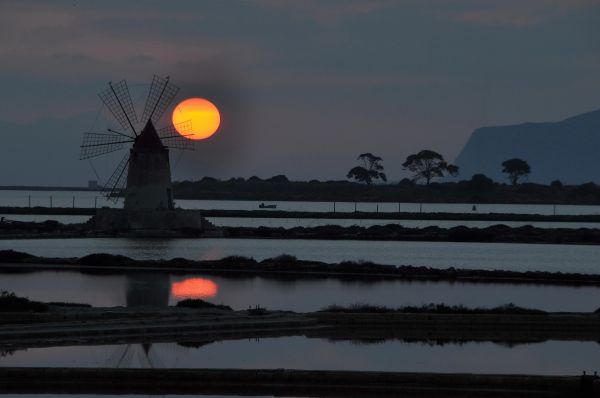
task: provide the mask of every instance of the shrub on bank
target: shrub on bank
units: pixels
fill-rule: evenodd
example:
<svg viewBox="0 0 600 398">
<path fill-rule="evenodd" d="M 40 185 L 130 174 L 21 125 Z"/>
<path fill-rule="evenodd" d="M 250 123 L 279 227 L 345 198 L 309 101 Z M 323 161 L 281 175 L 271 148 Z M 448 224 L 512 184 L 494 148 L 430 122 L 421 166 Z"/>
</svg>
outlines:
<svg viewBox="0 0 600 398">
<path fill-rule="evenodd" d="M 356 303 L 349 306 L 331 305 L 320 310 L 320 312 L 353 313 L 381 313 L 398 312 L 399 310 L 384 306 L 371 305 L 369 304 Z"/>
<path fill-rule="evenodd" d="M 129 263 L 135 261 L 128 257 L 120 255 L 115 255 L 103 253 L 95 253 L 97 254 L 92 254 L 82 257 L 77 262 L 82 265 L 101 266 L 111 266 Z"/>
<path fill-rule="evenodd" d="M 257 263 L 255 259 L 251 257 L 247 257 L 238 255 L 230 255 L 232 256 L 227 256 L 217 261 L 220 263 L 225 264 L 234 264 L 238 265 L 255 264 Z"/>
<path fill-rule="evenodd" d="M 47 305 L 52 306 L 64 307 L 75 308 L 90 308 L 93 306 L 91 305 L 86 303 L 82 303 L 62 302 L 48 302 Z"/>
<path fill-rule="evenodd" d="M 548 313 L 545 311 L 519 307 L 511 303 L 492 308 L 469 308 L 461 305 L 455 306 L 450 306 L 443 304 L 431 304 L 419 306 L 406 306 L 395 308 L 366 304 L 357 303 L 346 307 L 337 305 L 332 305 L 324 308 L 319 312 L 354 313 L 419 313 L 442 314 L 506 314 L 515 315 L 519 314 L 534 315 L 541 315 Z"/>
<path fill-rule="evenodd" d="M 16 296 L 14 293 L 10 293 L 6 291 L 2 291 L 0 294 L 0 312 L 44 312 L 48 311 L 48 305 L 44 303 L 29 300 L 28 298 L 20 297 Z"/>
<path fill-rule="evenodd" d="M 298 261 L 297 257 L 289 254 L 282 254 L 275 257 L 265 260 L 267 261 L 271 261 L 285 263 L 294 263 Z"/>
<path fill-rule="evenodd" d="M 0 263 L 20 263 L 32 259 L 36 258 L 36 256 L 26 253 L 16 251 L 12 250 L 0 250 Z"/>
<path fill-rule="evenodd" d="M 177 302 L 176 307 L 182 308 L 205 309 L 218 309 L 232 311 L 232 307 L 225 305 L 221 305 L 215 304 L 199 299 L 187 299 Z"/>
</svg>

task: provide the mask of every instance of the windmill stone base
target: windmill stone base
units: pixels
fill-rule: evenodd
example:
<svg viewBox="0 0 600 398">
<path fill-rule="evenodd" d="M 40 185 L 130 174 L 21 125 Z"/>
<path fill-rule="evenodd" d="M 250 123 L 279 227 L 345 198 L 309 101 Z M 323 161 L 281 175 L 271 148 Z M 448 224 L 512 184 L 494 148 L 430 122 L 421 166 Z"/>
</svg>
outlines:
<svg viewBox="0 0 600 398">
<path fill-rule="evenodd" d="M 201 231 L 214 230 L 214 226 L 201 215 L 201 211 L 176 209 L 172 210 L 137 210 L 115 209 L 104 208 L 98 210 L 93 222 L 96 229 L 102 231 L 134 231 L 160 233 L 160 231 L 173 231 L 192 230 Z"/>
</svg>

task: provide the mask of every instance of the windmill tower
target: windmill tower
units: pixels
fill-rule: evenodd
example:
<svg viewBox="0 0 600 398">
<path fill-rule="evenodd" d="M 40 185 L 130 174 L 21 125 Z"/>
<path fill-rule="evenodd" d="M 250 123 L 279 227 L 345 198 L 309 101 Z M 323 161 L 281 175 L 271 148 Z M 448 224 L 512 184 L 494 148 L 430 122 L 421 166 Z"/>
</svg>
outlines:
<svg viewBox="0 0 600 398">
<path fill-rule="evenodd" d="M 168 149 L 163 145 L 151 120 L 149 120 L 130 149 L 124 208 L 128 210 L 144 210 L 173 209 L 169 155 Z"/>
<path fill-rule="evenodd" d="M 127 151 L 104 186 L 105 196 L 116 202 L 120 196 L 124 198 L 124 211 L 110 211 L 98 212 L 96 222 L 101 228 L 142 229 L 167 229 L 193 227 L 201 224 L 199 214 L 189 219 L 191 212 L 183 217 L 180 210 L 175 211 L 173 201 L 169 155 L 169 149 L 193 150 L 193 141 L 185 137 L 187 132 L 192 132 L 191 122 L 184 122 L 177 126 L 169 125 L 160 129 L 155 127 L 177 93 L 179 88 L 169 82 L 169 78 L 154 77 L 139 121 L 126 81 L 123 80 L 115 84 L 109 82 L 107 88 L 98 95 L 120 127 L 119 131 L 112 128 L 102 132 L 89 132 L 84 134 L 81 150 L 80 159 L 89 159 L 124 149 Z"/>
</svg>

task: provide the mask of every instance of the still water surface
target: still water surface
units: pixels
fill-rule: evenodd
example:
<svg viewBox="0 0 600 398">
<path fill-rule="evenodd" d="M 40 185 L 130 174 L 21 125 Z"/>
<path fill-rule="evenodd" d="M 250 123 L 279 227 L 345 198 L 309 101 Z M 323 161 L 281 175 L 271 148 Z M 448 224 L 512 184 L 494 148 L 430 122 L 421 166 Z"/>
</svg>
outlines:
<svg viewBox="0 0 600 398">
<path fill-rule="evenodd" d="M 261 339 L 221 341 L 197 347 L 172 343 L 160 343 L 145 347 L 138 345 L 79 346 L 38 348 L 17 351 L 0 358 L 0 366 L 98 367 L 128 367 L 141 368 L 152 367 L 185 368 L 275 368 L 327 370 L 398 371 L 424 372 L 510 374 L 580 375 L 581 371 L 598 369 L 598 358 L 600 354 L 600 344 L 592 342 L 551 341 L 540 343 L 509 346 L 486 342 L 457 344 L 451 343 L 440 345 L 417 342 L 390 341 L 374 344 L 358 344 L 346 341 L 336 342 L 320 339 L 301 337 L 282 337 Z"/>
<path fill-rule="evenodd" d="M 532 270 L 590 273 L 600 273 L 600 245 L 511 244 L 505 243 L 418 242 L 278 239 L 140 239 L 118 238 L 96 238 L 92 239 L 48 239 L 0 240 L 0 250 L 11 249 L 46 257 L 78 257 L 93 253 L 104 253 L 119 254 L 140 260 L 165 259 L 180 257 L 197 260 L 208 259 L 218 259 L 232 255 L 252 257 L 258 260 L 274 257 L 284 253 L 293 255 L 300 259 L 330 262 L 369 260 L 381 264 L 473 268 L 481 269 Z"/>
<path fill-rule="evenodd" d="M 199 298 L 219 304 L 226 304 L 235 309 L 245 309 L 250 305 L 259 305 L 265 308 L 301 312 L 316 311 L 333 304 L 346 305 L 365 303 L 396 307 L 404 305 L 418 305 L 432 303 L 441 303 L 474 307 L 494 307 L 511 302 L 523 307 L 554 311 L 575 311 L 590 312 L 600 307 L 600 287 L 586 287 L 433 282 L 379 281 L 345 281 L 337 279 L 276 279 L 260 277 L 235 278 L 198 274 L 179 274 L 136 272 L 109 275 L 87 274 L 70 271 L 37 271 L 25 273 L 0 273 L 0 290 L 8 290 L 31 299 L 48 302 L 79 302 L 99 306 L 173 305 L 186 298 Z"/>
<path fill-rule="evenodd" d="M 71 394 L 4 394 L 0 393 L 0 398 L 155 398 L 191 398 L 195 397 L 210 398 L 237 398 L 242 396 L 236 395 L 235 396 L 229 395 L 206 395 L 202 394 L 184 395 L 175 395 L 171 394 L 163 395 L 153 395 L 145 394 L 141 395 L 129 394 L 120 394 L 116 395 L 110 394 L 79 394 L 75 395 Z M 269 398 L 273 396 L 251 396 L 255 398 Z"/>
</svg>

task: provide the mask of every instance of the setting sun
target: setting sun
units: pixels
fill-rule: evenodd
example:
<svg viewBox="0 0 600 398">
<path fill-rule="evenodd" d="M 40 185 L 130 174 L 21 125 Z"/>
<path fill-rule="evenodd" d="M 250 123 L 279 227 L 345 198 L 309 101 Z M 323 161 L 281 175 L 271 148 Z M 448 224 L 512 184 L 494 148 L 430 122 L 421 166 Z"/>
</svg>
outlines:
<svg viewBox="0 0 600 398">
<path fill-rule="evenodd" d="M 171 288 L 172 295 L 176 298 L 181 299 L 185 299 L 208 298 L 215 297 L 218 291 L 218 285 L 211 280 L 202 278 L 190 278 L 180 281 L 172 283 Z"/>
<path fill-rule="evenodd" d="M 220 124 L 220 113 L 217 107 L 211 102 L 202 98 L 189 98 L 179 103 L 174 110 L 172 116 L 172 120 L 173 124 L 179 133 L 191 139 L 198 140 L 206 139 L 214 134 L 217 130 Z M 191 126 L 187 125 L 189 121 Z M 186 125 L 186 127 L 177 127 Z"/>
</svg>

